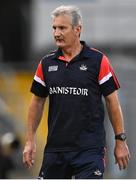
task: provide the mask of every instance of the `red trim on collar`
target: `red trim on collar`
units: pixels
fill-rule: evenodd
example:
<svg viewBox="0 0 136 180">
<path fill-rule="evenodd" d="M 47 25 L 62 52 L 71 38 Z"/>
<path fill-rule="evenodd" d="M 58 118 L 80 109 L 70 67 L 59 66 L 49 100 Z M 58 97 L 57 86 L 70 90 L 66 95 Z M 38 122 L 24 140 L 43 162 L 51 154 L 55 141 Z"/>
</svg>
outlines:
<svg viewBox="0 0 136 180">
<path fill-rule="evenodd" d="M 58 57 L 58 59 L 63 61 L 68 62 L 68 59 L 67 61 L 65 57 L 61 55 L 61 56 Z"/>
<path fill-rule="evenodd" d="M 64 56 L 59 56 L 58 58 L 59 60 L 63 60 L 66 61 L 66 60 Z"/>
</svg>

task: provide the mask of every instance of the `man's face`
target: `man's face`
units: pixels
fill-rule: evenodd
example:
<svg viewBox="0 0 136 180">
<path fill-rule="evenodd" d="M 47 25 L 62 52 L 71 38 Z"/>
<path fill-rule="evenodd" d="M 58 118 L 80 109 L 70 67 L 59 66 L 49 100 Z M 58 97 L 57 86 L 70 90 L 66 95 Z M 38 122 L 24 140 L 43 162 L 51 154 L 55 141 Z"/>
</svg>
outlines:
<svg viewBox="0 0 136 180">
<path fill-rule="evenodd" d="M 81 31 L 81 27 L 79 26 L 74 26 L 73 28 L 72 23 L 71 17 L 70 17 L 67 15 L 61 15 L 59 16 L 54 18 L 53 21 L 53 33 L 55 41 L 57 46 L 61 48 L 68 48 L 72 46 L 77 40 L 77 39 L 79 40 L 80 33 Z"/>
</svg>

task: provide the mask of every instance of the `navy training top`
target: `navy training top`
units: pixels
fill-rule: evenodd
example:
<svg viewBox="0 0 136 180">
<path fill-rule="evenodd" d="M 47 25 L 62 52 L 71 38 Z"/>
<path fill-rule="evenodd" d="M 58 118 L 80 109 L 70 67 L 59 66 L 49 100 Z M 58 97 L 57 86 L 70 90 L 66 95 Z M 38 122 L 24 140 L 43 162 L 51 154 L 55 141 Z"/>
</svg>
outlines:
<svg viewBox="0 0 136 180">
<path fill-rule="evenodd" d="M 45 97 L 49 96 L 49 104 L 48 127 L 48 132 L 47 143 L 45 149 L 46 152 L 68 151 L 72 151 L 91 148 L 95 148 L 105 146 L 104 114 L 104 108 L 102 98 L 102 96 L 106 96 L 117 90 L 120 86 L 114 72 L 112 67 L 109 62 L 108 58 L 101 52 L 93 48 L 88 47 L 85 42 L 81 41 L 83 48 L 79 55 L 75 57 L 68 63 L 62 53 L 61 48 L 43 57 L 38 66 L 35 74 L 31 89 L 31 92 L 40 97 Z"/>
</svg>

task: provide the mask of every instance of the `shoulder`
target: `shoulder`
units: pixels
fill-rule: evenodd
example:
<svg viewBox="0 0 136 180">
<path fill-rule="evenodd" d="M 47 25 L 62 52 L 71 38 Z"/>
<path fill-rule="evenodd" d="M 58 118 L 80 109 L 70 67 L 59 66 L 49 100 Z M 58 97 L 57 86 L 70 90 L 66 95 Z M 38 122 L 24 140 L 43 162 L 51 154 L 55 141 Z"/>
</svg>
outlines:
<svg viewBox="0 0 136 180">
<path fill-rule="evenodd" d="M 98 54 L 103 55 L 103 52 L 98 49 L 94 48 L 95 47 L 90 47 L 90 49 L 92 52 L 92 53 L 96 54 L 100 55 Z"/>
<path fill-rule="evenodd" d="M 106 54 L 105 54 L 101 51 L 95 48 L 91 47 L 90 49 L 91 53 L 94 58 L 95 59 L 99 61 L 101 63 L 103 61 L 107 61 L 108 63 L 109 59 Z"/>
<path fill-rule="evenodd" d="M 84 56 L 88 58 L 89 59 L 91 60 L 89 61 L 92 65 L 92 63 L 96 65 L 96 66 L 100 65 L 101 62 L 104 54 L 99 50 L 92 47 L 89 47 L 89 46 L 85 49 L 84 54 Z"/>
<path fill-rule="evenodd" d="M 101 51 L 93 47 L 90 47 L 90 51 L 93 57 L 95 57 L 97 59 L 101 60 L 104 55 L 105 54 Z"/>
<path fill-rule="evenodd" d="M 99 50 L 93 47 L 94 46 L 89 46 L 88 44 L 84 43 L 84 51 L 83 51 L 85 56 L 89 57 L 94 59 L 99 58 L 103 56 L 103 53 Z"/>
<path fill-rule="evenodd" d="M 44 63 L 48 62 L 50 60 L 55 58 L 57 50 L 54 50 L 45 55 L 41 58 L 41 62 Z"/>
</svg>

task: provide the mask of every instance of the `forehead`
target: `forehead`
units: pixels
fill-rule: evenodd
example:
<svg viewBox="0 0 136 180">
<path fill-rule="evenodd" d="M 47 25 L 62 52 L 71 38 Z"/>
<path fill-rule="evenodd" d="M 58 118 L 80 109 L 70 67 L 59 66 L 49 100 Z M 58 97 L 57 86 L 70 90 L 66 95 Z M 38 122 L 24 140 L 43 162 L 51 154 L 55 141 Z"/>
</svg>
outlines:
<svg viewBox="0 0 136 180">
<path fill-rule="evenodd" d="M 58 16 L 53 18 L 53 24 L 64 24 L 62 25 L 70 24 L 71 25 L 72 24 L 72 20 L 71 16 L 67 15 L 60 15 Z"/>
</svg>

